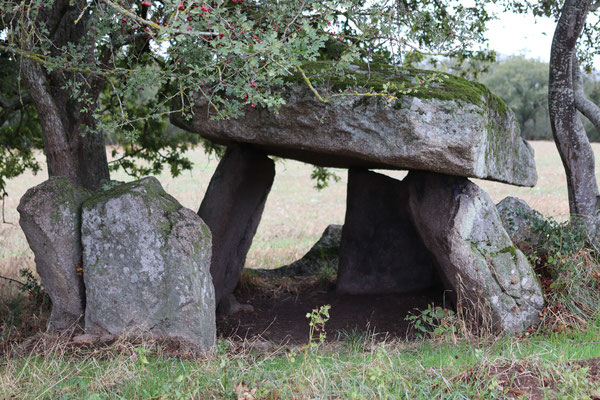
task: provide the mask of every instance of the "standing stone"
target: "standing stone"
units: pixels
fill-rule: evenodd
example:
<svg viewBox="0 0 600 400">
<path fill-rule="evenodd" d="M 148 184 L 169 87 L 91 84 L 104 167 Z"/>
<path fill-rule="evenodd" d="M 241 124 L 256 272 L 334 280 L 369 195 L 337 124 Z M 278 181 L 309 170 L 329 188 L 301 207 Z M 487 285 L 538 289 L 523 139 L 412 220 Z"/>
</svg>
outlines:
<svg viewBox="0 0 600 400">
<path fill-rule="evenodd" d="M 482 312 L 484 306 L 490 313 L 496 330 L 512 333 L 521 332 L 539 321 L 539 315 L 544 303 L 540 285 L 524 254 L 514 246 L 504 228 L 492 201 L 486 193 L 467 179 L 434 173 L 412 171 L 405 180 L 409 189 L 409 205 L 413 221 L 425 245 L 434 256 L 443 273 L 447 288 L 461 294 L 462 306 L 474 308 L 476 312 Z"/>
<path fill-rule="evenodd" d="M 62 330 L 74 327 L 81 323 L 84 314 L 85 292 L 81 271 L 82 263 L 82 254 L 80 236 L 80 223 L 81 205 L 91 195 L 86 189 L 75 186 L 65 177 L 54 177 L 28 190 L 22 198 L 18 207 L 20 215 L 20 225 L 35 256 L 36 269 L 41 279 L 44 289 L 52 301 L 52 310 L 48 323 L 48 330 Z"/>
<path fill-rule="evenodd" d="M 198 214 L 211 229 L 213 240 L 213 251 L 210 269 L 215 289 L 217 306 L 225 296 L 229 296 L 233 292 L 238 282 L 245 263 L 246 257 L 261 218 L 265 203 L 273 182 L 275 174 L 274 162 L 263 153 L 255 150 L 251 146 L 231 145 L 220 162 L 211 180 L 199 210 Z"/>
<path fill-rule="evenodd" d="M 367 294 L 400 293 L 420 290 L 436 285 L 436 276 L 433 260 L 419 238 L 410 218 L 408 210 L 408 192 L 405 184 L 395 179 L 362 169 L 350 169 L 348 180 L 347 205 L 345 221 L 343 228 L 336 291 L 341 294 Z"/>
<path fill-rule="evenodd" d="M 209 270 L 211 251 L 211 234 L 206 224 L 192 211 L 183 207 L 172 197 L 166 193 L 155 178 L 149 177 L 139 181 L 118 185 L 93 197 L 83 205 L 82 218 L 82 239 L 84 254 L 84 276 L 87 293 L 87 306 L 85 320 L 86 333 L 100 335 L 108 333 L 113 335 L 146 333 L 159 338 L 169 337 L 185 340 L 204 350 L 212 347 L 216 340 L 215 308 L 214 291 Z"/>
<path fill-rule="evenodd" d="M 291 264 L 274 269 L 260 269 L 256 270 L 260 276 L 267 277 L 283 277 L 306 276 L 317 275 L 320 271 L 327 270 L 331 270 L 337 272 L 338 266 L 342 232 L 342 225 L 338 225 L 332 224 L 327 227 L 320 238 L 302 258 L 296 261 Z"/>
<path fill-rule="evenodd" d="M 496 205 L 497 210 L 502 221 L 503 226 L 514 244 L 519 245 L 537 246 L 539 239 L 532 229 L 535 222 L 541 218 L 541 214 L 530 207 L 524 200 L 514 197 L 506 197 Z"/>
</svg>

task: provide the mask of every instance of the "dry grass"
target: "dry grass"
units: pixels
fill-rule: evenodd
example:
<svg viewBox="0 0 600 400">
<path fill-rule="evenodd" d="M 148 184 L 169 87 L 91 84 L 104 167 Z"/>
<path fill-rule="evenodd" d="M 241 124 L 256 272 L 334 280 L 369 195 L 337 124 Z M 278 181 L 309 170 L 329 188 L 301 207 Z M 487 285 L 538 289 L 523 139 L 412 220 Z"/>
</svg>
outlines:
<svg viewBox="0 0 600 400">
<path fill-rule="evenodd" d="M 314 183 L 310 178 L 311 166 L 293 161 L 277 162 L 276 179 L 266 205 L 262 220 L 247 260 L 247 268 L 272 268 L 289 263 L 301 257 L 318 238 L 327 225 L 343 223 L 345 210 L 347 174 L 345 170 L 336 170 L 342 180 L 321 191 L 313 188 Z M 536 155 L 540 183 L 534 188 L 521 188 L 493 182 L 476 180 L 496 202 L 509 195 L 522 198 L 545 215 L 563 219 L 568 215 L 568 207 L 565 176 L 558 154 L 552 142 L 532 142 Z M 17 277 L 19 269 L 33 266 L 33 258 L 18 224 L 18 215 L 16 208 L 21 197 L 28 188 L 40 183 L 46 178 L 46 172 L 42 171 L 36 177 L 28 173 L 8 183 L 5 210 L 6 221 L 12 224 L 0 224 L 0 275 Z M 167 172 L 159 177 L 165 189 L 187 207 L 197 210 L 217 163 L 216 159 L 209 159 L 199 147 L 189 154 L 195 166 L 193 172 L 187 172 L 176 178 L 171 178 Z M 388 175 L 399 178 L 406 174 L 400 171 L 383 171 Z M 119 172 L 112 177 L 119 180 L 131 180 L 126 176 Z M 593 144 L 594 151 L 600 156 L 600 144 Z M 0 291 L 6 290 L 6 282 L 0 281 Z"/>
</svg>

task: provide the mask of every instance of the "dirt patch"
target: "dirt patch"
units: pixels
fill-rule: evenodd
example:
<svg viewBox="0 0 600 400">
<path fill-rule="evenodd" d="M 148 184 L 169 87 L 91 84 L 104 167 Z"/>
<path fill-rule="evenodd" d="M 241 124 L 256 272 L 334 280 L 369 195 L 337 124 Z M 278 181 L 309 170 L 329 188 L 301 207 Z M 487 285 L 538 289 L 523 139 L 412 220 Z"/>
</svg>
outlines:
<svg viewBox="0 0 600 400">
<path fill-rule="evenodd" d="M 228 316 L 219 315 L 217 319 L 217 329 L 219 334 L 227 338 L 240 338 L 252 339 L 258 337 L 276 343 L 302 344 L 308 342 L 309 324 L 306 314 L 323 305 L 330 304 L 330 319 L 326 324 L 327 340 L 343 339 L 344 335 L 366 333 L 375 334 L 377 338 L 384 339 L 406 338 L 409 334 L 409 323 L 405 320 L 405 316 L 416 309 L 425 309 L 428 304 L 442 305 L 442 290 L 437 288 L 413 293 L 386 295 L 337 296 L 333 287 L 321 288 L 308 286 L 298 291 L 273 294 L 264 291 L 248 290 L 238 290 L 235 295 L 240 303 L 253 305 L 254 309 L 252 313 L 240 313 Z"/>
</svg>

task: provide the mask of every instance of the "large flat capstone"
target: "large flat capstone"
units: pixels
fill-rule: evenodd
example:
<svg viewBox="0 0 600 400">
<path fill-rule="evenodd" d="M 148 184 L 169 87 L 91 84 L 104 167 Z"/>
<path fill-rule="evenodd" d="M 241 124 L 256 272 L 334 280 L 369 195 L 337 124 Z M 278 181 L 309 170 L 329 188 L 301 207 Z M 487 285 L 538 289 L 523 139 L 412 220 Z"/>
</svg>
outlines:
<svg viewBox="0 0 600 400">
<path fill-rule="evenodd" d="M 524 186 L 534 186 L 537 180 L 533 150 L 520 135 L 520 130 L 514 115 L 501 99 L 491 93 L 485 86 L 450 75 L 434 75 L 428 71 L 395 71 L 387 67 L 355 67 L 338 76 L 324 63 L 316 63 L 304 69 L 305 76 L 310 78 L 311 88 L 303 76 L 296 77 L 281 93 L 285 103 L 277 113 L 261 107 L 247 107 L 243 116 L 233 119 L 215 119 L 215 112 L 205 99 L 198 95 L 194 98 L 193 116 L 189 119 L 180 114 L 172 114 L 172 122 L 181 128 L 198 133 L 202 136 L 217 143 L 228 145 L 234 142 L 252 143 L 270 154 L 323 166 L 347 168 L 352 167 L 423 170 L 458 176 L 480 178 Z M 386 95 L 364 96 L 368 92 Z M 431 83 L 423 84 L 419 82 L 430 79 Z M 320 100 L 312 89 L 318 92 Z"/>
<path fill-rule="evenodd" d="M 138 181 L 120 185 L 100 193 L 84 203 L 82 210 L 82 235 L 84 272 L 87 300 L 85 318 L 85 332 L 92 334 L 146 334 L 156 337 L 166 337 L 182 339 L 204 350 L 214 346 L 216 339 L 215 314 L 215 294 L 210 274 L 211 234 L 208 227 L 196 213 L 182 206 L 172 197 L 167 194 L 155 178 L 149 177 Z"/>
</svg>

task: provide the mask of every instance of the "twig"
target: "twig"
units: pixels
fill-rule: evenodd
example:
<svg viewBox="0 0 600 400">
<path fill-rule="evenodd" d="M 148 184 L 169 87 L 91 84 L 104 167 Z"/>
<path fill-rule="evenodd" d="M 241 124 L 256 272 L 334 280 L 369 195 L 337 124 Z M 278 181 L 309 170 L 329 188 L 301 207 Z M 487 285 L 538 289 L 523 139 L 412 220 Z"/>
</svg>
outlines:
<svg viewBox="0 0 600 400">
<path fill-rule="evenodd" d="M 5 216 L 5 198 L 7 195 L 7 193 L 3 193 L 2 198 L 2 223 L 10 225 L 15 226 L 15 224 L 6 221 Z"/>
<path fill-rule="evenodd" d="M 26 284 L 18 280 L 11 278 L 0 275 L 0 278 L 3 279 L 4 279 L 10 282 L 16 283 L 22 286 L 26 286 Z"/>
</svg>

